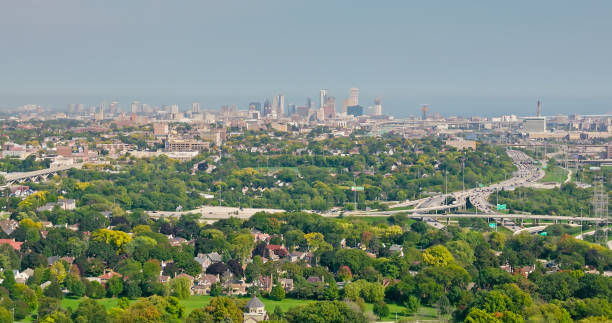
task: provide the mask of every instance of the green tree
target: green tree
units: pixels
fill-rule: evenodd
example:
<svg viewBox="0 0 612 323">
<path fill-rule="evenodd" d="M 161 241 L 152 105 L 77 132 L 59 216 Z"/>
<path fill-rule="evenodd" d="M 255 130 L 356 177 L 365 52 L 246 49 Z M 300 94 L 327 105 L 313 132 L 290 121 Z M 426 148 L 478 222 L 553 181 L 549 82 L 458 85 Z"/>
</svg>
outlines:
<svg viewBox="0 0 612 323">
<path fill-rule="evenodd" d="M 116 297 L 120 295 L 123 291 L 124 287 L 122 278 L 118 276 L 115 276 L 108 280 L 107 285 L 108 290 L 109 294 L 113 297 Z"/>
<path fill-rule="evenodd" d="M 388 305 L 384 302 L 380 301 L 373 304 L 373 313 L 381 320 L 390 314 L 390 310 Z"/>
<path fill-rule="evenodd" d="M 95 281 L 91 281 L 86 283 L 86 295 L 91 298 L 98 299 L 103 298 L 105 295 L 106 290 L 105 292 L 104 286 L 103 286 L 99 283 Z"/>
<path fill-rule="evenodd" d="M 206 311 L 210 313 L 213 317 L 216 322 L 224 322 L 227 318 L 235 322 L 242 322 L 243 312 L 231 298 L 223 296 L 219 296 L 211 299 L 209 303 L 206 307 Z"/>
<path fill-rule="evenodd" d="M 185 312 L 185 308 L 180 302 L 178 298 L 171 296 L 167 298 L 167 305 L 165 309 L 169 314 L 176 318 L 181 318 L 184 316 Z"/>
<path fill-rule="evenodd" d="M 12 323 L 13 321 L 13 317 L 11 312 L 9 312 L 9 310 L 3 307 L 0 307 L 0 323 Z"/>
<path fill-rule="evenodd" d="M 346 303 L 335 301 L 322 301 L 320 302 L 314 302 L 304 305 L 291 308 L 285 315 L 285 319 L 290 323 L 299 323 L 303 322 L 316 323 L 365 323 L 369 320 L 360 312 L 352 310 Z"/>
<path fill-rule="evenodd" d="M 105 323 L 107 322 L 107 314 L 105 308 L 94 300 L 86 298 L 80 302 L 76 310 L 72 315 L 73 320 L 80 322 Z"/>
<path fill-rule="evenodd" d="M 420 307 L 420 299 L 412 295 L 409 295 L 407 300 L 404 304 L 407 313 L 412 314 L 417 312 L 419 307 Z"/>
<path fill-rule="evenodd" d="M 423 260 L 427 265 L 438 266 L 444 266 L 451 263 L 455 260 L 452 255 L 448 249 L 442 245 L 437 245 L 426 249 L 423 253 Z"/>
<path fill-rule="evenodd" d="M 191 288 L 192 283 L 190 282 L 188 278 L 184 277 L 180 277 L 171 280 L 170 285 L 171 290 L 172 294 L 173 295 L 180 299 L 186 299 L 190 296 Z"/>
<path fill-rule="evenodd" d="M 525 315 L 527 319 L 527 322 L 540 322 L 563 323 L 569 323 L 573 322 L 568 312 L 564 309 L 555 304 L 549 303 L 547 304 L 533 305 L 525 309 Z"/>
<path fill-rule="evenodd" d="M 59 299 L 63 298 L 63 293 L 60 286 L 57 282 L 52 282 L 48 287 L 44 289 L 44 294 L 45 296 Z"/>
<path fill-rule="evenodd" d="M 276 284 L 271 291 L 269 295 L 271 299 L 278 301 L 280 301 L 284 299 L 285 297 L 285 293 L 284 289 L 280 284 Z"/>
<path fill-rule="evenodd" d="M 81 297 L 85 295 L 85 285 L 79 277 L 75 275 L 71 274 L 69 275 L 68 275 L 66 279 L 65 284 L 71 295 L 78 297 Z"/>
<path fill-rule="evenodd" d="M 60 300 L 56 298 L 47 297 L 43 297 L 39 300 L 38 313 L 39 317 L 44 317 L 61 308 L 61 302 Z"/>
<path fill-rule="evenodd" d="M 185 323 L 215 323 L 215 320 L 213 316 L 204 309 L 202 308 L 197 308 L 192 311 L 185 320 Z"/>
<path fill-rule="evenodd" d="M 476 308 L 472 308 L 469 312 L 464 322 L 471 323 L 502 323 L 502 321 L 497 318 L 492 314 L 480 309 Z M 541 321 L 544 322 L 546 321 Z"/>
</svg>

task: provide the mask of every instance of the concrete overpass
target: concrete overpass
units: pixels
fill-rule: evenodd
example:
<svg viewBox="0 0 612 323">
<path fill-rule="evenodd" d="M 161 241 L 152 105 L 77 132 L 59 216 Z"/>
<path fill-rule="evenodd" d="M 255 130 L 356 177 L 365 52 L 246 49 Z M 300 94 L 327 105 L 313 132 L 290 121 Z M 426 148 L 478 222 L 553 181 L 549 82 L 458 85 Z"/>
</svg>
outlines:
<svg viewBox="0 0 612 323">
<path fill-rule="evenodd" d="M 507 214 L 503 213 L 481 214 L 431 214 L 409 213 L 407 215 L 405 210 L 403 213 L 410 218 L 415 218 L 422 219 L 429 218 L 440 219 L 463 218 L 481 218 L 507 220 L 547 220 L 556 222 L 561 221 L 582 222 L 596 222 L 605 221 L 607 220 L 604 218 L 570 216 L 543 215 L 523 214 Z M 403 212 L 401 211 L 396 212 L 390 211 L 376 211 L 374 212 L 355 212 L 345 213 L 344 216 L 367 217 L 386 217 Z M 326 217 L 336 217 L 336 214 L 322 214 Z"/>
<path fill-rule="evenodd" d="M 50 176 L 54 175 L 54 174 L 74 168 L 81 169 L 84 163 L 77 163 L 77 164 L 58 166 L 45 169 L 28 172 L 23 172 L 3 173 L 0 175 L 4 176 L 6 184 L 11 184 L 30 180 L 31 181 L 46 180 Z"/>
</svg>

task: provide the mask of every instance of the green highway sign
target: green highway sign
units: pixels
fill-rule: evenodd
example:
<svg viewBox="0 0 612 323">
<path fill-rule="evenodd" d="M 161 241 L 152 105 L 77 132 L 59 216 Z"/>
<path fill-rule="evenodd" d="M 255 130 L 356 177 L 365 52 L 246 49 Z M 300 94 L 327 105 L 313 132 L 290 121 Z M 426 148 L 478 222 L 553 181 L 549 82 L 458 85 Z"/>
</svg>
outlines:
<svg viewBox="0 0 612 323">
<path fill-rule="evenodd" d="M 480 188 L 484 187 L 484 184 L 480 183 L 479 186 Z"/>
<path fill-rule="evenodd" d="M 353 191 L 364 191 L 364 187 L 362 186 L 352 186 L 351 189 Z"/>
<path fill-rule="evenodd" d="M 489 227 L 491 228 L 495 228 L 496 227 L 496 223 L 489 223 Z"/>
<path fill-rule="evenodd" d="M 540 233 L 540 235 L 545 236 L 547 236 L 547 232 L 545 231 L 544 231 Z"/>
<path fill-rule="evenodd" d="M 497 204 L 497 208 L 498 212 L 500 210 L 505 210 L 507 209 L 507 205 L 505 204 Z"/>
</svg>

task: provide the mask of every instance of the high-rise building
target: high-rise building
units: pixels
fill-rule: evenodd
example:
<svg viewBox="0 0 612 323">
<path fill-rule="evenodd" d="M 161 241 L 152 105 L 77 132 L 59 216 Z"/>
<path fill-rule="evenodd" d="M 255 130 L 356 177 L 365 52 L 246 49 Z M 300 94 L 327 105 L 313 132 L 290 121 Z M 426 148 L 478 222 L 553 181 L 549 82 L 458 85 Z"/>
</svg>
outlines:
<svg viewBox="0 0 612 323">
<path fill-rule="evenodd" d="M 342 112 L 345 116 L 347 113 L 347 107 L 350 106 L 350 99 L 344 99 L 342 102 Z"/>
<path fill-rule="evenodd" d="M 94 117 L 96 121 L 100 121 L 104 119 L 104 109 L 105 105 L 103 104 L 101 104 L 98 108 L 98 110 Z"/>
<path fill-rule="evenodd" d="M 272 104 L 271 104 L 269 99 L 266 99 L 264 102 L 264 107 L 263 112 L 264 116 L 268 116 L 272 114 Z"/>
<path fill-rule="evenodd" d="M 198 102 L 193 102 L 192 105 L 192 113 L 195 114 L 199 113 L 200 111 L 200 103 Z"/>
<path fill-rule="evenodd" d="M 374 105 L 368 108 L 368 113 L 369 115 L 378 116 L 382 115 L 382 108 L 381 99 L 379 98 L 375 100 Z"/>
<path fill-rule="evenodd" d="M 131 103 L 131 113 L 135 114 L 140 112 L 141 108 L 141 106 L 140 102 L 136 101 L 135 101 Z"/>
<path fill-rule="evenodd" d="M 323 107 L 324 117 L 326 119 L 334 118 L 336 114 L 336 105 L 335 98 L 332 96 L 326 96 L 326 101 Z"/>
<path fill-rule="evenodd" d="M 261 108 L 262 106 L 260 102 L 253 102 L 249 103 L 249 110 L 256 111 L 263 112 Z"/>
<path fill-rule="evenodd" d="M 285 100 L 284 95 L 281 94 L 277 97 L 279 97 L 278 101 L 277 114 L 279 117 L 284 115 L 285 111 Z"/>
<path fill-rule="evenodd" d="M 288 105 L 287 114 L 288 116 L 292 116 L 292 115 L 296 114 L 296 105 L 294 104 L 290 104 Z"/>
<path fill-rule="evenodd" d="M 359 89 L 357 88 L 351 88 L 350 90 L 350 94 L 348 106 L 355 106 L 359 105 Z"/>
<path fill-rule="evenodd" d="M 326 89 L 321 89 L 320 92 L 320 103 L 319 107 L 323 107 L 326 102 L 326 99 L 328 94 L 328 90 Z"/>
<path fill-rule="evenodd" d="M 279 97 L 278 96 L 274 96 L 272 99 L 271 112 L 270 114 L 276 114 L 278 109 L 279 101 L 278 102 Z"/>
<path fill-rule="evenodd" d="M 70 104 L 68 104 L 68 112 L 70 113 L 74 113 L 76 110 L 76 104 L 72 103 Z"/>
<path fill-rule="evenodd" d="M 356 105 L 355 106 L 351 106 L 347 107 L 347 115 L 352 115 L 356 117 L 361 116 L 363 115 L 364 109 L 362 106 Z"/>
<path fill-rule="evenodd" d="M 284 95 L 280 94 L 278 95 L 273 97 L 272 106 L 271 105 L 272 111 L 272 113 L 276 115 L 278 117 L 282 116 L 284 113 L 284 104 L 285 106 L 284 99 Z"/>
<path fill-rule="evenodd" d="M 109 106 L 109 111 L 110 115 L 116 115 L 119 110 L 119 102 L 115 101 L 112 101 Z"/>
<path fill-rule="evenodd" d="M 174 105 L 171 105 L 170 109 L 170 113 L 173 114 L 178 114 L 179 110 L 179 106 L 176 104 L 172 104 Z"/>
</svg>

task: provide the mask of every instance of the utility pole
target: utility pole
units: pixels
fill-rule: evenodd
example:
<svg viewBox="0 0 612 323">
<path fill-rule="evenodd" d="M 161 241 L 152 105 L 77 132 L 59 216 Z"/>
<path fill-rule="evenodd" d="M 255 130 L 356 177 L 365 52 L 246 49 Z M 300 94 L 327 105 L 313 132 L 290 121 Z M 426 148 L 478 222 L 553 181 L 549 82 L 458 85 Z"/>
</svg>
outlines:
<svg viewBox="0 0 612 323">
<path fill-rule="evenodd" d="M 356 185 L 357 187 L 356 182 L 356 175 L 354 175 L 354 190 L 353 188 L 354 194 L 354 200 L 355 212 L 357 209 L 357 190 Z"/>
<path fill-rule="evenodd" d="M 580 209 L 580 219 L 581 217 L 580 224 L 580 228 L 581 232 L 580 234 L 582 238 L 582 240 L 584 240 L 583 231 L 583 226 L 582 215 L 583 217 L 582 212 L 583 208 L 581 206 Z"/>
<path fill-rule="evenodd" d="M 462 173 L 462 190 L 464 194 L 465 192 L 465 175 L 465 158 L 463 155 L 461 159 Z"/>
</svg>

